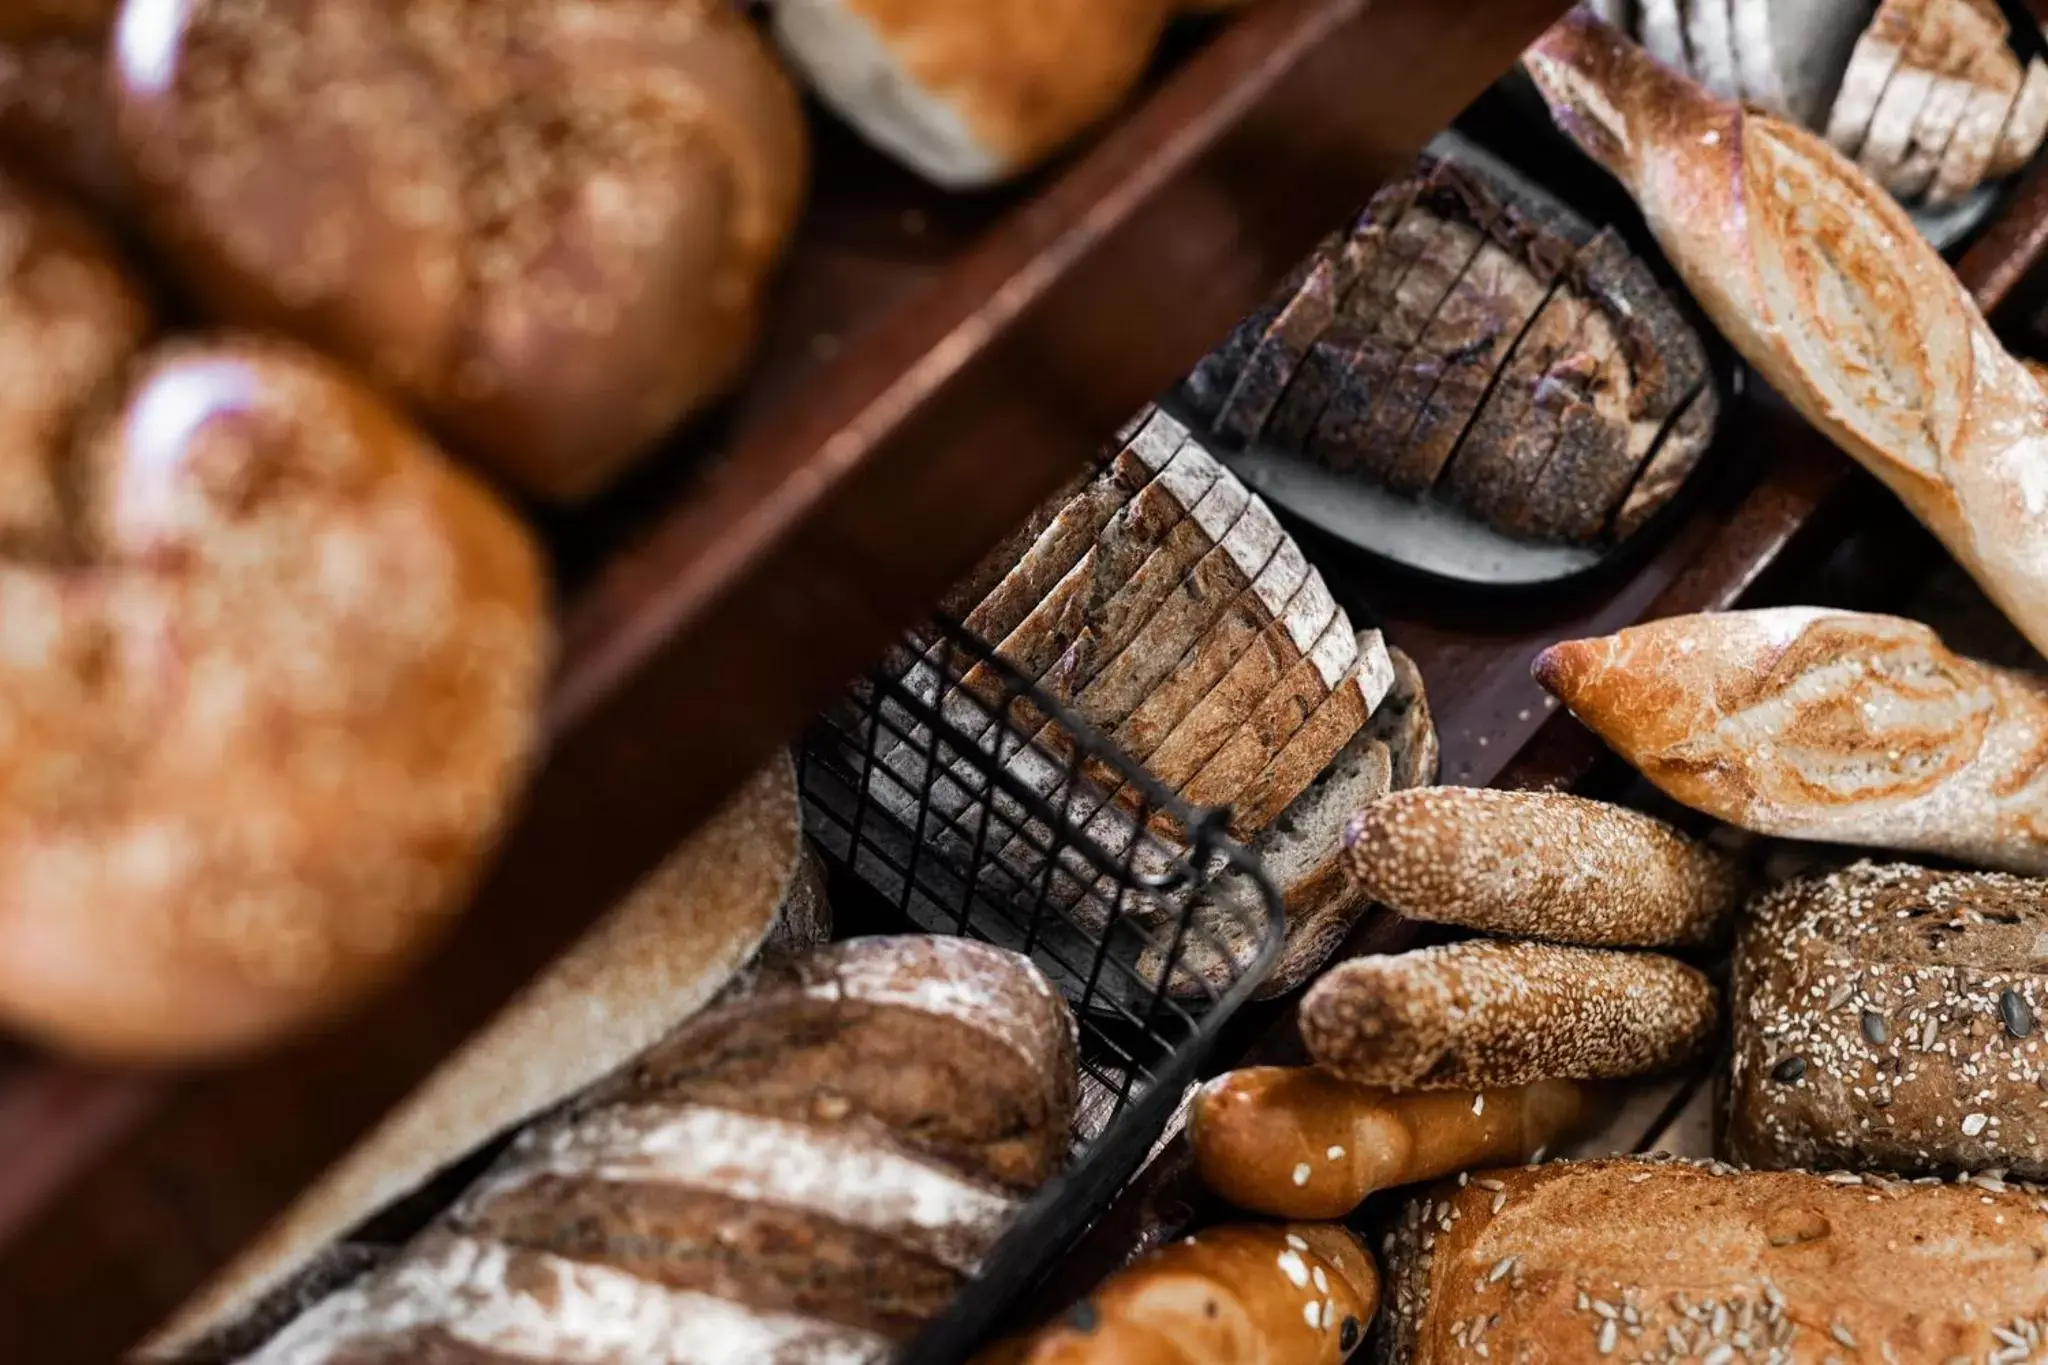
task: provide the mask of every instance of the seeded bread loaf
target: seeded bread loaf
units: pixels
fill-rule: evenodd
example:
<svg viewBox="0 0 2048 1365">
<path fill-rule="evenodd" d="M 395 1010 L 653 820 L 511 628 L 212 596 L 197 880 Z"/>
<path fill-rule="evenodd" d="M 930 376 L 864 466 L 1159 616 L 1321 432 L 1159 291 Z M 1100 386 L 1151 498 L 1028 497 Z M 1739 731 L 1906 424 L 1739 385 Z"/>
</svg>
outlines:
<svg viewBox="0 0 2048 1365">
<path fill-rule="evenodd" d="M 1360 809 L 1345 834 L 1345 866 L 1359 892 L 1410 918 L 1562 943 L 1622 947 L 1697 946 L 1715 940 L 1727 927 L 1739 897 L 1741 877 L 1730 860 L 1648 815 L 1564 793 L 1445 787 L 1393 794 Z"/>
<path fill-rule="evenodd" d="M 973 1274 L 1028 1191 L 1056 1170 L 1066 1151 L 1076 1089 L 1072 1017 L 1044 979 L 1022 958 L 962 939 L 860 939 L 764 967 L 740 990 L 677 1029 L 627 1068 L 523 1135 L 452 1208 L 391 1263 L 325 1299 L 270 1338 L 247 1359 L 296 1365 L 389 1358 L 627 1359 L 652 1365 L 710 1359 L 833 1362 L 883 1362 Z"/>
<path fill-rule="evenodd" d="M 1706 1046 L 1719 1020 L 1716 991 L 1703 975 L 1674 960 L 1654 955 L 1519 942 L 1472 941 L 1394 955 L 1351 959 L 1327 972 L 1303 998 L 1299 1021 L 1303 1040 L 1316 1063 L 1353 1083 L 1397 1089 L 1482 1089 L 1554 1079 L 1607 1079 L 1656 1073 L 1692 1059 Z"/>
<path fill-rule="evenodd" d="M 2048 933 L 2048 883 L 2008 876 L 1864 863 L 1831 876 L 1791 883 L 1763 898 L 1747 913 L 1737 952 L 1732 1002 L 1735 1030 L 1727 1145 L 1739 1160 L 1766 1167 L 1874 1167 L 1903 1172 L 1999 1169 L 2034 1180 L 2048 1173 L 2047 1068 L 2040 1053 L 2039 1010 L 2048 1009 L 2048 980 L 2039 969 L 2043 933 Z"/>
<path fill-rule="evenodd" d="M 1756 833 L 1943 854 L 1989 867 L 2031 872 L 2048 871 L 2048 789 L 2037 756 L 2048 739 L 2048 682 L 1960 657 L 1947 650 L 1927 626 L 1897 618 L 1804 607 L 1663 619 L 1601 639 L 1561 643 L 1538 656 L 1535 676 L 1579 718 L 1674 799 Z"/>
<path fill-rule="evenodd" d="M 2048 1230 L 2032 1193 L 1843 1176 L 1756 1172 L 1673 1161 L 1615 1160 L 1496 1171 L 1426 1193 L 1410 1203 L 1386 1242 L 1387 1303 L 1375 1357 L 1388 1365 L 1443 1365 L 1483 1358 L 1504 1362 L 1618 1360 L 1836 1362 L 2024 1361 L 2037 1358 L 2048 1319 Z"/>
<path fill-rule="evenodd" d="M 220 320 L 295 335 L 375 377 L 495 473 L 543 496 L 573 500 L 597 490 L 670 428 L 729 387 L 751 349 L 766 280 L 792 229 L 807 169 L 800 101 L 763 41 L 727 0 L 545 2 L 520 8 L 421 4 L 392 9 L 373 0 L 141 0 L 125 9 L 114 50 L 118 129 L 147 220 L 182 283 Z"/>
</svg>

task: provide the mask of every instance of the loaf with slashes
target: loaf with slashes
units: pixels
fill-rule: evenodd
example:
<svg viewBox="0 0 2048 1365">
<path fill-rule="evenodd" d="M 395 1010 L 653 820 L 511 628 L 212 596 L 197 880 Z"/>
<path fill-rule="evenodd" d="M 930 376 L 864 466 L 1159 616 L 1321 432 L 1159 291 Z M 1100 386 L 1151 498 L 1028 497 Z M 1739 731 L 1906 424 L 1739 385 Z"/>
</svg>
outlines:
<svg viewBox="0 0 2048 1365">
<path fill-rule="evenodd" d="M 351 1365 L 406 1360 L 765 1362 L 788 1365 L 887 1361 L 976 1272 L 1026 1196 L 1063 1163 L 1077 1086 L 1073 1021 L 1062 999 L 1024 958 L 968 940 L 911 936 L 854 940 L 762 967 L 754 979 L 516 1141 L 494 1166 L 394 1261 L 316 1304 L 247 1359 L 254 1365 Z"/>
</svg>

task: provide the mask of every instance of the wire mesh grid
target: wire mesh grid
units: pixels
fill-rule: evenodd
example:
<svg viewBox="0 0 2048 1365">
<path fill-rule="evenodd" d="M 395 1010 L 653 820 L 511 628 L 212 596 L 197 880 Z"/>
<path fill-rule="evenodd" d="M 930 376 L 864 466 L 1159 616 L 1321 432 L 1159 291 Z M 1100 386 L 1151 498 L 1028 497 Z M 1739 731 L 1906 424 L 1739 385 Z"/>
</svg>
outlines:
<svg viewBox="0 0 2048 1365">
<path fill-rule="evenodd" d="M 1079 1024 L 1082 1103 L 1069 1167 L 1029 1204 L 972 1283 L 900 1359 L 919 1364 L 964 1359 L 1136 1169 L 1173 1114 L 1221 1025 L 1273 966 L 1285 932 L 1281 899 L 1257 861 L 1228 836 L 1224 812 L 1195 810 L 972 634 L 953 622 L 937 621 L 914 633 L 815 726 L 800 754 L 807 829 L 835 872 L 885 905 L 885 917 L 923 932 L 970 935 L 1029 955 L 1069 1000 Z"/>
</svg>

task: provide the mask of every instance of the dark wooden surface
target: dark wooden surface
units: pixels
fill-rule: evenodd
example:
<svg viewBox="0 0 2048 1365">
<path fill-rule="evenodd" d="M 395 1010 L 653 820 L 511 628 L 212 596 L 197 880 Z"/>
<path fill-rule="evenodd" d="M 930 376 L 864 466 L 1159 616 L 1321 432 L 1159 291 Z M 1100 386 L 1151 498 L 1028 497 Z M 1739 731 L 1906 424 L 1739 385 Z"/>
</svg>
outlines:
<svg viewBox="0 0 2048 1365">
<path fill-rule="evenodd" d="M 942 201 L 827 129 L 820 184 L 754 380 L 730 407 L 594 506 L 544 518 L 566 588 L 564 665 L 549 710 L 552 753 L 501 859 L 460 930 L 414 978 L 343 1029 L 262 1060 L 176 1081 L 103 1074 L 26 1054 L 0 1058 L 0 1360 L 101 1362 L 111 1358 L 192 1289 L 707 811 L 1147 397 L 1164 389 L 1267 290 L 1282 271 L 1515 58 L 1565 0 L 1269 0 L 1168 60 L 1141 100 L 1073 162 L 1012 194 Z"/>
</svg>

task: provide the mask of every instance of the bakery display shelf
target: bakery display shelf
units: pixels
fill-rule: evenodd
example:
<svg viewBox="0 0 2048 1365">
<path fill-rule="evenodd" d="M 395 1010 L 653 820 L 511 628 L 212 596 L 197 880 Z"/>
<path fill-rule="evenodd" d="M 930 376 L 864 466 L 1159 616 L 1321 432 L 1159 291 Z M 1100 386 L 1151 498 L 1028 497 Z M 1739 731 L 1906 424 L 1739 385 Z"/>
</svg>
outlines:
<svg viewBox="0 0 2048 1365">
<path fill-rule="evenodd" d="M 1010 193 L 951 198 L 926 190 L 818 119 L 817 174 L 801 240 L 785 267 L 758 362 L 739 396 L 594 505 L 542 517 L 560 572 L 564 645 L 547 717 L 551 753 L 462 927 L 406 983 L 336 1030 L 268 1057 L 174 1080 L 107 1074 L 17 1049 L 0 1058 L 0 1351 L 30 1341 L 38 1361 L 107 1360 L 201 1281 L 790 735 L 1150 395 L 1162 391 L 1258 300 L 1323 230 L 1408 160 L 1566 7 L 1562 0 L 1268 0 L 1239 16 L 1189 31 L 1127 112 L 1061 167 Z"/>
</svg>

